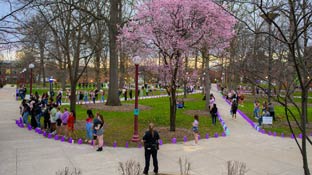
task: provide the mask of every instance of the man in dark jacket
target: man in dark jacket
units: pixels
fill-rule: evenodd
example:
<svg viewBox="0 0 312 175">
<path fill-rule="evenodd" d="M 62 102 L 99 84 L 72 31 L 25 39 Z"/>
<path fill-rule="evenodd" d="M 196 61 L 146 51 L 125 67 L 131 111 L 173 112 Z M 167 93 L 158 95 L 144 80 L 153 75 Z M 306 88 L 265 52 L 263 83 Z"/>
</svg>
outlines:
<svg viewBox="0 0 312 175">
<path fill-rule="evenodd" d="M 143 140 L 145 151 L 145 167 L 143 173 L 144 174 L 148 174 L 149 167 L 150 163 L 150 156 L 152 155 L 153 160 L 154 172 L 156 174 L 158 174 L 158 167 L 157 152 L 159 148 L 159 144 L 158 141 L 160 138 L 158 132 L 154 130 L 154 126 L 153 123 L 150 123 L 149 126 L 149 130 L 145 132 L 145 135 L 143 136 Z"/>
</svg>

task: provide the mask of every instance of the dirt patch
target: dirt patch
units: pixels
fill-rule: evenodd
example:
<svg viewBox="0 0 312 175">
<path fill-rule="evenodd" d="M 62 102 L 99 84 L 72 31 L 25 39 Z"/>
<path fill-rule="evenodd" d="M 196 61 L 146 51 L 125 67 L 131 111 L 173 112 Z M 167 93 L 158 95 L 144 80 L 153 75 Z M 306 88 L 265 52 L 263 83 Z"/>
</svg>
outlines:
<svg viewBox="0 0 312 175">
<path fill-rule="evenodd" d="M 186 136 L 188 140 L 193 140 L 193 133 L 191 129 L 180 128 L 176 128 L 176 130 L 175 132 L 171 132 L 168 127 L 157 127 L 154 129 L 158 131 L 161 138 L 163 140 L 170 142 L 172 138 L 177 138 L 177 141 L 182 141 L 184 137 L 185 136 Z"/>
<path fill-rule="evenodd" d="M 119 112 L 130 112 L 134 110 L 134 105 L 132 104 L 123 104 L 120 106 L 108 106 L 103 103 L 98 103 L 94 104 L 85 104 L 81 106 L 87 109 L 92 109 L 108 111 Z M 140 105 L 139 104 L 139 108 L 142 112 L 142 110 L 151 110 L 152 108 L 148 106 Z"/>
<path fill-rule="evenodd" d="M 208 117 L 209 116 L 208 111 L 202 110 L 185 110 L 184 113 L 188 115 L 193 116 L 196 114 L 200 117 Z"/>
</svg>

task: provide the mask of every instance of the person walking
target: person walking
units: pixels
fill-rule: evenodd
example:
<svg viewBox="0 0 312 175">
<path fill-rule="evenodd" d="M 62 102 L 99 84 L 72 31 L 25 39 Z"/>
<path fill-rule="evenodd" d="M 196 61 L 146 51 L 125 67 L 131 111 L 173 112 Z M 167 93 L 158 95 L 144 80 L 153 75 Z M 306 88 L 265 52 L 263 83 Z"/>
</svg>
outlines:
<svg viewBox="0 0 312 175">
<path fill-rule="evenodd" d="M 231 106 L 232 116 L 232 118 L 236 119 L 236 113 L 238 108 L 238 104 L 236 99 L 234 98 Z"/>
<path fill-rule="evenodd" d="M 132 101 L 133 93 L 132 95 L 133 91 L 131 88 L 129 91 L 129 96 Z"/>
<path fill-rule="evenodd" d="M 148 174 L 150 162 L 150 160 L 151 154 L 153 159 L 154 173 L 158 175 L 158 171 L 159 167 L 158 166 L 157 153 L 159 149 L 159 145 L 158 141 L 160 138 L 158 133 L 155 129 L 154 131 L 154 125 L 155 124 L 151 123 L 149 125 L 149 130 L 145 132 L 142 141 L 144 143 L 145 157 L 145 165 L 144 169 L 143 174 Z"/>
<path fill-rule="evenodd" d="M 104 129 L 103 125 L 104 127 L 104 120 L 102 115 L 98 113 L 97 112 L 97 116 L 94 122 L 94 127 L 96 131 L 96 135 L 98 143 L 98 149 L 95 151 L 99 151 L 99 152 L 103 150 L 104 141 L 103 139 Z"/>
<path fill-rule="evenodd" d="M 198 139 L 199 129 L 198 130 L 199 122 L 199 118 L 197 114 L 194 115 L 194 120 L 192 124 L 192 130 L 194 135 L 195 145 L 199 144 L 198 143 Z"/>
<path fill-rule="evenodd" d="M 216 104 L 214 103 L 212 108 L 210 110 L 211 115 L 212 119 L 212 124 L 215 125 L 216 125 L 217 114 L 218 110 Z"/>
</svg>

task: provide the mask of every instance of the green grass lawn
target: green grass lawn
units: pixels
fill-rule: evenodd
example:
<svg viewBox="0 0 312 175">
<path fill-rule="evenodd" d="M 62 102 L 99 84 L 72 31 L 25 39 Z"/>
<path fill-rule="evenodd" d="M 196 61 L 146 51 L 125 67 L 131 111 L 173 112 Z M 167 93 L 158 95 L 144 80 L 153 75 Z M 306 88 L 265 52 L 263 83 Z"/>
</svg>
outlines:
<svg viewBox="0 0 312 175">
<path fill-rule="evenodd" d="M 129 112 L 112 112 L 100 110 L 93 110 L 94 113 L 99 112 L 104 115 L 105 125 L 105 131 L 104 135 L 105 145 L 112 145 L 115 140 L 119 146 L 124 146 L 128 141 L 130 146 L 137 146 L 128 140 L 131 140 L 133 133 L 133 111 Z M 140 111 L 139 116 L 139 134 L 141 138 L 147 129 L 149 123 L 152 122 L 156 125 L 156 129 L 158 128 L 162 128 L 162 130 L 169 130 L 169 100 L 168 97 L 153 99 L 148 99 L 140 100 L 138 104 L 151 107 L 151 110 L 146 110 Z M 176 128 L 188 131 L 188 140 L 193 140 L 191 129 L 193 120 L 193 116 L 185 114 L 185 111 L 190 110 L 204 110 L 204 101 L 202 101 L 202 94 L 193 94 L 188 96 L 189 101 L 185 101 L 186 108 L 182 109 L 177 109 L 176 122 Z M 211 137 L 216 131 L 220 134 L 224 131 L 220 123 L 213 127 L 210 117 L 204 116 L 200 116 L 200 124 L 199 128 L 202 139 L 207 132 Z M 164 134 L 160 133 L 160 136 L 164 143 L 169 143 L 173 137 L 176 137 L 178 141 L 182 141 L 184 135 L 181 135 L 178 130 L 175 132 L 165 132 Z M 76 113 L 78 121 L 79 120 L 85 121 L 86 117 L 86 112 L 87 108 L 82 105 L 77 105 Z M 85 139 L 85 130 L 81 130 L 76 132 L 78 137 Z M 133 104 L 133 101 L 127 101 L 127 103 Z"/>
<path fill-rule="evenodd" d="M 285 113 L 285 108 L 277 103 L 273 102 L 275 111 L 275 115 L 279 120 L 273 123 L 272 127 L 268 126 L 267 125 L 266 130 L 279 133 L 283 133 L 287 135 L 291 134 L 287 121 Z M 239 106 L 239 109 L 246 114 L 249 118 L 255 122 L 259 122 L 255 119 L 253 115 L 254 103 L 255 98 L 250 95 L 246 95 L 245 97 L 244 104 Z M 295 107 L 291 106 L 289 108 L 295 115 L 298 120 L 299 120 L 299 114 Z M 308 106 L 308 121 L 312 122 L 312 108 Z M 258 102 L 259 100 L 261 105 L 260 108 L 260 110 L 262 106 L 262 102 L 266 100 L 266 98 L 258 98 Z M 299 128 L 295 127 L 294 130 L 296 134 L 299 134 L 300 132 Z M 308 133 L 312 132 L 312 128 L 308 126 Z M 290 120 L 293 124 L 294 120 L 292 117 L 291 117 L 289 117 Z"/>
</svg>

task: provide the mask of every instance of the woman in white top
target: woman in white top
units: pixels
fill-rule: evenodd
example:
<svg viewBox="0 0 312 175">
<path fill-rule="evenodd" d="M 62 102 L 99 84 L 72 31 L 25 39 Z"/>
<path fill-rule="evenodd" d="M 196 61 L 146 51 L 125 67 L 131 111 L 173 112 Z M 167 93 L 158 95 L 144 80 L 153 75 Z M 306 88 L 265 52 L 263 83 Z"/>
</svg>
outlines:
<svg viewBox="0 0 312 175">
<path fill-rule="evenodd" d="M 194 121 L 192 125 L 193 125 L 192 129 L 193 131 L 195 142 L 195 144 L 198 144 L 198 132 L 199 134 L 198 128 L 199 122 L 199 118 L 197 114 L 195 114 L 194 117 Z"/>
</svg>

